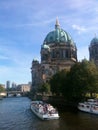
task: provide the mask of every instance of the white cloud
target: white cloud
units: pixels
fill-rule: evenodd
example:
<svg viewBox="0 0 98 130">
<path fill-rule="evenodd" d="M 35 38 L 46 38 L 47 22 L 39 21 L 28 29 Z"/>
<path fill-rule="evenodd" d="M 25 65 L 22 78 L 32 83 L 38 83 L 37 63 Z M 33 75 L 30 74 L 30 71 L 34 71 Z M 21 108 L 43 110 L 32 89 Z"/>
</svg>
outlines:
<svg viewBox="0 0 98 130">
<path fill-rule="evenodd" d="M 72 28 L 78 31 L 79 34 L 86 31 L 87 29 L 85 27 L 77 25 L 73 24 L 75 25 L 72 25 Z"/>
</svg>

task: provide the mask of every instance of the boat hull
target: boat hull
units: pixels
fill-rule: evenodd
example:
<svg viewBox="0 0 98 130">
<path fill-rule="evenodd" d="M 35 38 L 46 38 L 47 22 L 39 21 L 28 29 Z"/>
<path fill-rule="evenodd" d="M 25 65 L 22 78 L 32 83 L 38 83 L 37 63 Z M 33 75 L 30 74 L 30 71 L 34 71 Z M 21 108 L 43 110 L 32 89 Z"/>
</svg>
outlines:
<svg viewBox="0 0 98 130">
<path fill-rule="evenodd" d="M 79 110 L 85 112 L 93 114 L 98 114 L 98 105 L 94 103 L 95 104 L 91 103 L 79 103 L 78 108 Z"/>
<path fill-rule="evenodd" d="M 39 113 L 37 109 L 33 107 L 33 105 L 30 106 L 32 112 L 39 118 L 42 120 L 50 120 L 59 119 L 59 117 L 58 113 L 52 114 L 47 113 L 49 114 L 46 113 L 46 114 Z"/>
</svg>

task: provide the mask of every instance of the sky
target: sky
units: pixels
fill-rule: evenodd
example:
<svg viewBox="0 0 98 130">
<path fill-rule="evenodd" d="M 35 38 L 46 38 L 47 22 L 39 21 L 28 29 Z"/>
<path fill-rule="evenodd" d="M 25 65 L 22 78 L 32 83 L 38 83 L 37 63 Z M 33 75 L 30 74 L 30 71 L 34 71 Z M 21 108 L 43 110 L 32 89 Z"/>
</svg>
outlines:
<svg viewBox="0 0 98 130">
<path fill-rule="evenodd" d="M 98 0 L 0 0 L 0 83 L 5 85 L 8 80 L 17 84 L 27 83 L 32 80 L 31 79 L 31 69 L 32 59 L 36 59 L 40 61 L 40 53 L 41 45 L 42 45 L 45 38 L 48 33 L 54 30 L 55 26 L 56 18 L 58 17 L 59 22 L 62 29 L 69 33 L 76 44 L 77 48 L 77 56 L 79 61 L 80 61 L 85 58 L 89 61 L 89 50 L 88 50 L 90 43 L 93 38 L 98 36 Z"/>
</svg>

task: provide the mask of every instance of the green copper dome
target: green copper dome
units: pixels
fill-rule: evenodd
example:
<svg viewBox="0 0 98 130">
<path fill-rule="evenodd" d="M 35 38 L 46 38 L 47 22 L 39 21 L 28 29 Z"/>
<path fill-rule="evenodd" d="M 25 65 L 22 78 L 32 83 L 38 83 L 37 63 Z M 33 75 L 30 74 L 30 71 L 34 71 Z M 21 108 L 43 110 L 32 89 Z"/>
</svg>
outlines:
<svg viewBox="0 0 98 130">
<path fill-rule="evenodd" d="M 51 44 L 57 43 L 62 44 L 64 44 L 62 43 L 67 44 L 74 45 L 74 43 L 71 37 L 67 32 L 60 28 L 60 24 L 59 24 L 58 20 L 56 20 L 55 29 L 55 30 L 48 33 L 44 41 L 44 44 L 48 44 L 46 45 Z"/>
<path fill-rule="evenodd" d="M 93 45 L 98 44 L 98 38 L 96 37 L 94 37 L 91 41 L 91 45 Z"/>
</svg>

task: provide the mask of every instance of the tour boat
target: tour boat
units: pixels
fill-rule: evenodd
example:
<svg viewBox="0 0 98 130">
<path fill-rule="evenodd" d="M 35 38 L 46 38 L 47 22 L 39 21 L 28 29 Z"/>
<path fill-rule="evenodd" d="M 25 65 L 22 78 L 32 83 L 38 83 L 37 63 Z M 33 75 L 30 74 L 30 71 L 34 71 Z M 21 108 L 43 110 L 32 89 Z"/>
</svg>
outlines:
<svg viewBox="0 0 98 130">
<path fill-rule="evenodd" d="M 94 99 L 89 99 L 85 102 L 79 103 L 78 105 L 78 109 L 84 112 L 93 113 L 94 114 L 98 114 L 98 101 Z"/>
<path fill-rule="evenodd" d="M 48 120 L 59 119 L 59 115 L 57 110 L 51 105 L 43 102 L 44 101 L 32 101 L 30 107 L 34 114 L 38 117 L 43 120 Z"/>
</svg>

